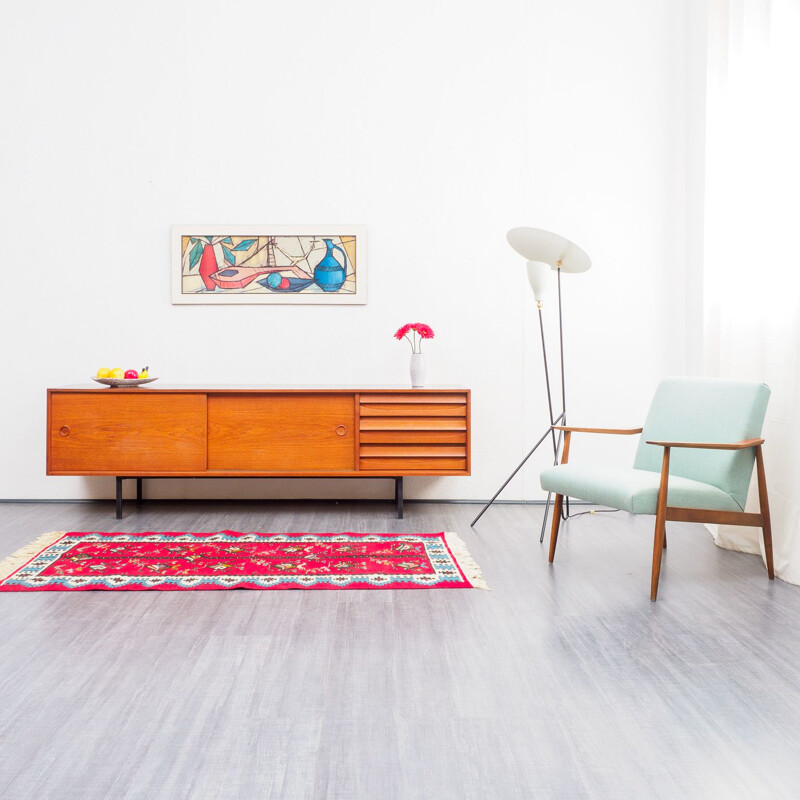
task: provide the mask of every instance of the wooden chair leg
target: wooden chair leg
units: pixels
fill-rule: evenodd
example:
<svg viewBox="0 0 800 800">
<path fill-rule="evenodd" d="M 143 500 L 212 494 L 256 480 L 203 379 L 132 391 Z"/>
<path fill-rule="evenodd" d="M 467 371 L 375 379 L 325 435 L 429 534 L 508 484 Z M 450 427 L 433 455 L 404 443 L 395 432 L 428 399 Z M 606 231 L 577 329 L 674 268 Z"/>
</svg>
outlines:
<svg viewBox="0 0 800 800">
<path fill-rule="evenodd" d="M 651 578 L 651 601 L 655 601 L 657 596 L 663 550 L 665 546 L 666 532 L 666 511 L 668 487 L 670 448 L 665 446 L 662 464 L 661 477 L 657 505 L 654 538 L 653 558 Z"/>
<path fill-rule="evenodd" d="M 760 512 L 762 517 L 762 532 L 769 579 L 774 579 L 774 571 L 771 526 L 768 496 L 764 467 L 762 449 L 760 445 L 756 447 L 756 458 L 758 489 L 759 493 Z"/>
<path fill-rule="evenodd" d="M 563 495 L 557 494 L 555 500 L 553 508 L 551 534 L 548 562 L 553 564 L 556 547 L 559 529 L 561 521 L 561 513 L 563 501 Z"/>
<path fill-rule="evenodd" d="M 664 525 L 663 538 L 663 549 L 667 549 L 667 540 L 665 527 Z"/>
<path fill-rule="evenodd" d="M 651 578 L 651 601 L 655 601 L 657 597 L 663 549 L 665 549 L 663 545 L 663 539 L 665 535 L 665 521 L 657 515 L 655 524 L 653 558 Z"/>
</svg>

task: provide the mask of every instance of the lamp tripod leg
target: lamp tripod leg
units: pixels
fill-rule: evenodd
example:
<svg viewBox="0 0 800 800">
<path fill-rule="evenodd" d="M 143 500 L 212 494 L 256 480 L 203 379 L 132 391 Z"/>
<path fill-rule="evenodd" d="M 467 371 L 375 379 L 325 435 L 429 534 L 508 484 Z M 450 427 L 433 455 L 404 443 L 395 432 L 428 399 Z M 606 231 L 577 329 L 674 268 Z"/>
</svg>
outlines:
<svg viewBox="0 0 800 800">
<path fill-rule="evenodd" d="M 543 541 L 547 525 L 552 493 L 548 492 L 543 518 L 542 527 L 540 535 L 540 543 L 544 542 Z M 558 465 L 562 444 L 563 432 L 559 431 L 557 439 L 554 440 L 554 466 Z M 565 421 L 565 416 L 562 411 L 561 418 L 563 424 Z"/>
<path fill-rule="evenodd" d="M 547 523 L 549 512 L 550 503 L 551 503 L 552 492 L 548 492 L 544 513 L 540 536 L 540 543 L 542 543 L 544 538 Z"/>
<path fill-rule="evenodd" d="M 484 506 L 480 512 L 472 522 L 470 527 L 474 526 L 485 512 L 494 502 L 501 493 L 516 475 L 536 450 L 550 435 L 552 429 L 550 427 L 541 437 L 520 463 L 509 476 L 493 496 Z M 561 417 L 559 417 L 554 424 L 556 424 L 560 421 Z"/>
</svg>

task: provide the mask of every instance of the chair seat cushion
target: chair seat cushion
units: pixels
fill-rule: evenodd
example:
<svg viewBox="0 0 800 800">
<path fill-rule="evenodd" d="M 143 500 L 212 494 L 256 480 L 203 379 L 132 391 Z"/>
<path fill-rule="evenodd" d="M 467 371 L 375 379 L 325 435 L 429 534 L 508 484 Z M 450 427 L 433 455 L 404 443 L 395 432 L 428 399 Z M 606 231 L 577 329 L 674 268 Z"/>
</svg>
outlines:
<svg viewBox="0 0 800 800">
<path fill-rule="evenodd" d="M 625 510 L 635 514 L 655 514 L 661 474 L 653 471 L 629 468 L 611 468 L 606 466 L 565 464 L 548 468 L 541 473 L 541 486 L 544 490 L 597 504 Z M 738 511 L 743 510 L 732 497 L 717 487 L 690 479 L 671 475 L 669 479 L 667 504 L 671 506 L 713 510 Z"/>
</svg>

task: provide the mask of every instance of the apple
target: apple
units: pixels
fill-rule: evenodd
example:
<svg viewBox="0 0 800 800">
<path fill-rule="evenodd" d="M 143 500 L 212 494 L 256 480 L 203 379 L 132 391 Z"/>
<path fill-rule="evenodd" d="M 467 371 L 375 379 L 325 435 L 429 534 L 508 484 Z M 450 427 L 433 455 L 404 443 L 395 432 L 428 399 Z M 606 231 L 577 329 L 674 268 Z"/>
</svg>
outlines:
<svg viewBox="0 0 800 800">
<path fill-rule="evenodd" d="M 124 378 L 127 379 L 138 379 L 139 376 L 137 371 L 136 370 L 128 369 L 124 374 Z"/>
<path fill-rule="evenodd" d="M 124 378 L 124 371 L 120 368 L 115 368 L 111 370 L 110 378 L 119 379 Z"/>
</svg>

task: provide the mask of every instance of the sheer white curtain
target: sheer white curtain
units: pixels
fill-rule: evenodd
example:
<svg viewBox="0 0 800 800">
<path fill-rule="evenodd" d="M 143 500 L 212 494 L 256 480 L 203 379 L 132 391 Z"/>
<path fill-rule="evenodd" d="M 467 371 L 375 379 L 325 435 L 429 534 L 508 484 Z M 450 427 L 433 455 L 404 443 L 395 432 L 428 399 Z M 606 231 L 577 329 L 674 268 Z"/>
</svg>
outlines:
<svg viewBox="0 0 800 800">
<path fill-rule="evenodd" d="M 800 172 L 800 0 L 709 0 L 704 277 L 704 353 L 706 374 L 765 380 L 773 390 L 765 426 L 765 464 L 771 506 L 776 576 L 800 585 L 800 325 Z M 719 546 L 756 553 L 761 550 L 759 530 L 722 526 L 713 533 Z M 748 507 L 757 508 L 754 486 Z"/>
</svg>

